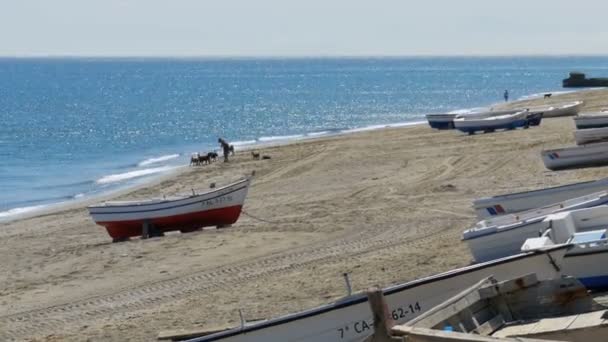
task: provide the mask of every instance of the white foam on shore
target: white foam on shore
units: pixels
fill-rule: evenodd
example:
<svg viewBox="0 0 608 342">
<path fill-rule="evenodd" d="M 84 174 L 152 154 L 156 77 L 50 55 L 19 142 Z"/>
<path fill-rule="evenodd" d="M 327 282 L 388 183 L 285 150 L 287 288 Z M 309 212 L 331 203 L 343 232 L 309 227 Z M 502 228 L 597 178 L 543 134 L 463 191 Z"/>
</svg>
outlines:
<svg viewBox="0 0 608 342">
<path fill-rule="evenodd" d="M 139 167 L 162 162 L 174 159 L 179 157 L 181 155 L 179 154 L 172 154 L 168 155 L 164 155 L 159 157 L 150 158 L 143 161 L 137 164 Z"/>
<path fill-rule="evenodd" d="M 34 211 L 40 210 L 42 209 L 50 206 L 49 204 L 45 204 L 43 205 L 38 205 L 25 207 L 15 208 L 6 211 L 0 212 L 0 220 L 8 219 L 9 218 L 28 213 Z"/>
<path fill-rule="evenodd" d="M 298 139 L 304 137 L 304 135 L 302 134 L 298 134 L 296 135 L 292 135 L 276 136 L 260 137 L 257 141 L 264 142 L 278 141 L 285 140 L 293 140 Z"/>
<path fill-rule="evenodd" d="M 237 146 L 249 145 L 253 145 L 253 144 L 257 143 L 257 140 L 246 140 L 244 141 L 236 141 L 229 143 L 232 145 L 236 147 Z"/>
<path fill-rule="evenodd" d="M 329 134 L 332 132 L 328 131 L 322 131 L 320 132 L 315 132 L 307 133 L 306 136 L 311 137 L 316 137 Z"/>
<path fill-rule="evenodd" d="M 151 168 L 145 169 L 132 171 L 124 173 L 108 175 L 101 178 L 96 181 L 97 184 L 106 184 L 115 183 L 141 177 L 159 173 L 166 172 L 175 168 L 170 166 L 161 166 L 163 167 Z"/>
<path fill-rule="evenodd" d="M 456 109 L 458 110 L 449 111 L 448 114 L 466 114 L 480 112 L 487 111 L 490 109 L 487 107 L 472 107 L 474 108 Z"/>
</svg>

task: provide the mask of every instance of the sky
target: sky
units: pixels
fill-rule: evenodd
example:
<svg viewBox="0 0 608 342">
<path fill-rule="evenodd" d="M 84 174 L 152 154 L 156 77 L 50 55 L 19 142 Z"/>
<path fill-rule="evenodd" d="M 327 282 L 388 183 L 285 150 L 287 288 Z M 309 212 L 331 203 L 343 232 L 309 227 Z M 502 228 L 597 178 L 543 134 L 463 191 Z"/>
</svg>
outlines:
<svg viewBox="0 0 608 342">
<path fill-rule="evenodd" d="M 180 57 L 203 56 L 262 56 L 266 57 L 315 56 L 395 56 L 450 55 L 608 55 L 608 25 L 604 25 L 608 6 L 607 0 L 419 0 L 368 0 L 216 0 L 0 0 L 0 56 L 173 56 Z"/>
</svg>

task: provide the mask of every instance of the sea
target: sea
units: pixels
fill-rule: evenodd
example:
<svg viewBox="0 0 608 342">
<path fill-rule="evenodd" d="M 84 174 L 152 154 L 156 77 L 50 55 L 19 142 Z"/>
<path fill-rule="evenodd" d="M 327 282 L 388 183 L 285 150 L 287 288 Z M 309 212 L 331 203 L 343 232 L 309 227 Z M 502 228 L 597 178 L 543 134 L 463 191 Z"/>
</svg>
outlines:
<svg viewBox="0 0 608 342">
<path fill-rule="evenodd" d="M 70 203 L 145 182 L 187 164 L 192 153 L 218 150 L 217 137 L 224 137 L 238 149 L 271 143 L 280 143 L 386 127 L 421 123 L 426 113 L 438 113 L 491 105 L 501 100 L 506 89 L 512 99 L 533 97 L 543 93 L 564 91 L 560 82 L 573 70 L 582 71 L 592 76 L 608 76 L 608 57 L 415 57 L 409 58 L 274 58 L 264 59 L 242 58 L 209 59 L 75 58 L 0 58 L 0 221 L 60 203 Z"/>
</svg>

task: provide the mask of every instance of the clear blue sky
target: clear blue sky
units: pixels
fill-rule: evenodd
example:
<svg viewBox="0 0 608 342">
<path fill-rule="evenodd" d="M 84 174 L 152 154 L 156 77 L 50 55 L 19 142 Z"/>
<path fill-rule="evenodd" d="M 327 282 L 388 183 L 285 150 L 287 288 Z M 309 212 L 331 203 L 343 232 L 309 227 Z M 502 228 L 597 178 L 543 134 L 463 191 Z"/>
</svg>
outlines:
<svg viewBox="0 0 608 342">
<path fill-rule="evenodd" d="M 607 0 L 385 0 L 372 1 L 344 0 L 164 0 L 0 0 L 0 56 L 42 56 L 69 55 L 92 56 L 320 56 L 343 55 L 481 55 L 546 54 L 608 54 Z"/>
</svg>

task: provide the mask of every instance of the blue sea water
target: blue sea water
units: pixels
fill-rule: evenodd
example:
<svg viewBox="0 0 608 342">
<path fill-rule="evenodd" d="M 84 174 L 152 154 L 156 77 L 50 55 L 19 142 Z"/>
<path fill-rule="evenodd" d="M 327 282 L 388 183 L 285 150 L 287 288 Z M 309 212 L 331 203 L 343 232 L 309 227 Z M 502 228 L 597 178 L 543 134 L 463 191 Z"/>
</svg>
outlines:
<svg viewBox="0 0 608 342">
<path fill-rule="evenodd" d="M 546 91 L 561 90 L 561 80 L 572 70 L 580 70 L 595 76 L 606 76 L 608 72 L 608 57 L 497 57 L 485 58 L 225 59 L 0 59 L 0 219 L 40 206 L 89 196 L 120 187 L 160 174 L 187 162 L 190 152 L 216 149 L 219 135 L 233 142 L 269 142 L 348 131 L 354 129 L 388 124 L 421 121 L 426 113 L 489 105 L 501 100 L 505 88 L 515 98 Z"/>
</svg>

